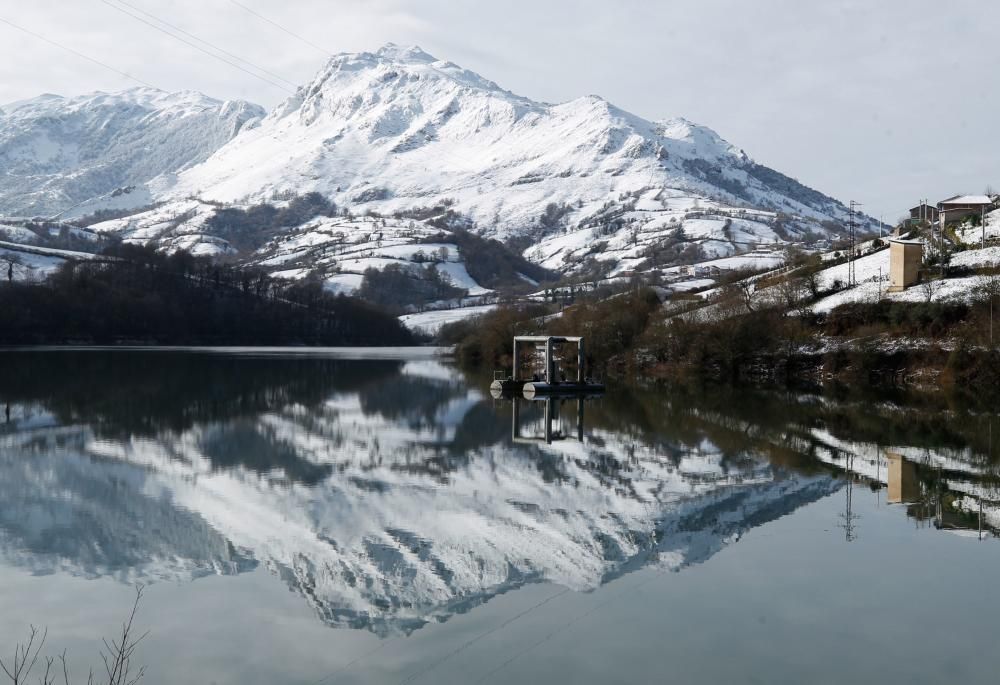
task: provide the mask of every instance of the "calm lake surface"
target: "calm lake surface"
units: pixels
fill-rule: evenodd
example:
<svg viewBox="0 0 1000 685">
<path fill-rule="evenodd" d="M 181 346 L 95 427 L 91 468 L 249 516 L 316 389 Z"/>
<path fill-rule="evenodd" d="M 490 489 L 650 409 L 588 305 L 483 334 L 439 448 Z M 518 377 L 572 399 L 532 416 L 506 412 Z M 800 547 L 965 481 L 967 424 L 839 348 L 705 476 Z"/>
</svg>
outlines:
<svg viewBox="0 0 1000 685">
<path fill-rule="evenodd" d="M 848 683 L 997 683 L 1000 678 L 1000 446 L 1000 420 L 993 414 L 937 404 L 772 392 L 682 391 L 649 385 L 613 386 L 605 397 L 583 401 L 500 401 L 487 395 L 488 380 L 469 377 L 426 351 L 331 352 L 192 350 L 0 351 L 0 653 L 9 653 L 31 623 L 48 626 L 52 654 L 65 650 L 79 672 L 97 664 L 101 635 L 110 635 L 128 611 L 135 582 L 147 585 L 137 623 L 152 630 L 138 650 L 150 683 Z"/>
</svg>

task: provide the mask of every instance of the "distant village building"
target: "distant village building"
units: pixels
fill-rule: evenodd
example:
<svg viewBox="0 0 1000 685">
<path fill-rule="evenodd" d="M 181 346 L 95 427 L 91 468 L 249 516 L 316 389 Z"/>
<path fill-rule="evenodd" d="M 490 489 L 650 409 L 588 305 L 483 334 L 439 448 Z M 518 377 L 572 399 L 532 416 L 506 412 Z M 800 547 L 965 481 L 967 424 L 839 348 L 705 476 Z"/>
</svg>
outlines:
<svg viewBox="0 0 1000 685">
<path fill-rule="evenodd" d="M 690 265 L 686 266 L 682 266 L 679 273 L 685 276 L 694 277 L 705 277 L 721 275 L 721 270 L 718 266 L 712 265 Z"/>
<path fill-rule="evenodd" d="M 960 195 L 949 198 L 938 203 L 939 216 L 942 226 L 955 222 L 960 222 L 972 217 L 978 218 L 997 207 L 994 199 L 986 195 Z"/>
<path fill-rule="evenodd" d="M 939 216 L 939 211 L 937 207 L 926 203 L 922 203 L 909 210 L 910 216 L 909 224 L 926 223 L 937 223 Z"/>
<path fill-rule="evenodd" d="M 890 285 L 887 292 L 900 292 L 917 283 L 919 278 L 919 273 L 922 262 L 923 243 L 917 240 L 890 239 L 889 243 L 890 265 Z"/>
</svg>

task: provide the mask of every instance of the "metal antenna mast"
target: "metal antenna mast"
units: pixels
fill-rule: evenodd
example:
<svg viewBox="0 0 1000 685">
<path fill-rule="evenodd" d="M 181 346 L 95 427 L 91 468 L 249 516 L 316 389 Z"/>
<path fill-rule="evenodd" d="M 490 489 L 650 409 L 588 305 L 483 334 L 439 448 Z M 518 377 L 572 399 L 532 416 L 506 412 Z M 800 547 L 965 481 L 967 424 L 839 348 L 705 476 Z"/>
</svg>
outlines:
<svg viewBox="0 0 1000 685">
<path fill-rule="evenodd" d="M 845 530 L 845 538 L 847 542 L 852 542 L 857 539 L 857 532 L 855 522 L 861 516 L 853 512 L 853 493 L 854 475 L 853 468 L 854 454 L 848 454 L 846 464 L 847 485 L 846 488 L 846 503 L 845 512 L 839 515 L 845 522 L 839 526 Z"/>
</svg>

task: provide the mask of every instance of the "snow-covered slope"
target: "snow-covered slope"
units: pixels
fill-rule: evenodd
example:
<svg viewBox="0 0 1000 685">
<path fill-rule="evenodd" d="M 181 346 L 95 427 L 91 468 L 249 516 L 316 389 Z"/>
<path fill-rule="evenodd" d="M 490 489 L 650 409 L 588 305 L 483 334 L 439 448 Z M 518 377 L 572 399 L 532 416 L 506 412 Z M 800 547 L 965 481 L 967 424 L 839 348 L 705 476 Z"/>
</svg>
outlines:
<svg viewBox="0 0 1000 685">
<path fill-rule="evenodd" d="M 110 94 L 100 92 L 69 98 L 47 94 L 0 109 L 0 214 L 13 216 L 52 215 L 75 207 L 77 215 L 103 208 L 127 208 L 146 205 L 153 199 L 143 184 L 160 175 L 176 173 L 203 160 L 266 113 L 258 106 L 240 101 L 222 102 L 194 92 L 167 93 L 151 88 L 141 87 Z"/>
<path fill-rule="evenodd" d="M 421 221 L 367 217 L 316 217 L 300 225 L 283 229 L 250 254 L 240 255 L 243 263 L 263 268 L 276 278 L 298 280 L 313 275 L 322 277 L 328 290 L 349 295 L 361 286 L 365 271 L 369 269 L 382 270 L 391 265 L 402 267 L 418 278 L 433 268 L 452 285 L 475 299 L 493 294 L 470 275 L 458 246 L 448 241 L 451 231 L 431 226 Z M 217 210 L 217 206 L 197 200 L 182 200 L 127 217 L 99 223 L 93 227 L 103 233 L 117 235 L 127 242 L 142 244 L 154 244 L 167 251 L 182 249 L 197 255 L 217 255 L 237 252 L 226 239 L 214 235 L 206 223 Z"/>
</svg>

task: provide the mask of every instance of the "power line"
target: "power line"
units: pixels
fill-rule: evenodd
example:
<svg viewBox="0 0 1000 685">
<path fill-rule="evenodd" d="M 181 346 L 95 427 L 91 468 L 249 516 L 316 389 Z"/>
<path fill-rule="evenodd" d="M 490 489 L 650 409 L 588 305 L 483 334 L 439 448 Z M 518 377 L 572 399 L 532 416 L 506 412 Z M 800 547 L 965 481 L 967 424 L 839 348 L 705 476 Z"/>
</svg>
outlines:
<svg viewBox="0 0 1000 685">
<path fill-rule="evenodd" d="M 241 3 L 236 0 L 228 0 L 233 4 L 239 7 L 258 18 L 274 26 L 278 29 L 328 56 L 332 54 L 326 49 L 318 45 L 261 14 Z"/>
<path fill-rule="evenodd" d="M 293 87 L 297 88 L 299 84 L 289 80 L 254 63 L 231 52 L 226 50 L 211 42 L 201 38 L 153 14 L 122 0 L 117 0 L 118 4 L 123 5 L 160 23 L 182 34 L 211 47 L 217 51 L 249 66 L 265 74 L 283 82 Z"/>
<path fill-rule="evenodd" d="M 608 604 L 656 580 L 667 573 L 668 569 L 662 569 L 653 573 L 651 577 L 633 584 L 612 595 L 603 601 L 595 605 L 585 612 L 578 615 L 552 630 L 538 641 L 529 645 L 480 677 L 475 683 L 479 685 L 488 680 L 494 675 L 549 640 L 557 634 L 583 620 Z"/>
<path fill-rule="evenodd" d="M 189 46 L 194 48 L 207 55 L 225 63 L 245 73 L 284 91 L 291 94 L 296 92 L 279 83 L 245 68 L 238 64 L 216 54 L 161 27 L 107 0 L 99 0 L 103 3 L 114 9 L 175 39 Z"/>
<path fill-rule="evenodd" d="M 501 630 L 526 615 L 552 601 L 570 592 L 570 588 L 565 588 L 550 595 L 537 603 L 518 613 L 512 617 L 472 638 L 434 662 L 418 669 L 402 680 L 399 685 L 406 685 L 421 677 L 481 640 Z"/>
<path fill-rule="evenodd" d="M 4 23 L 35 38 L 50 44 L 116 73 L 140 84 L 152 88 L 157 89 L 157 87 L 145 81 L 76 50 L 32 31 L 16 24 L 4 18 L 0 17 L 0 22 Z"/>
</svg>

